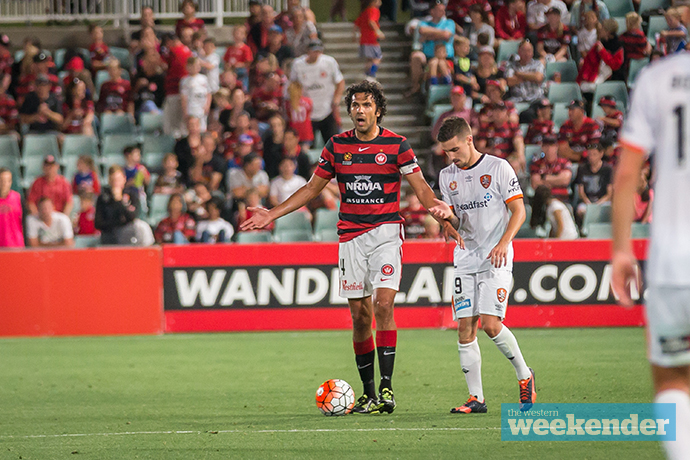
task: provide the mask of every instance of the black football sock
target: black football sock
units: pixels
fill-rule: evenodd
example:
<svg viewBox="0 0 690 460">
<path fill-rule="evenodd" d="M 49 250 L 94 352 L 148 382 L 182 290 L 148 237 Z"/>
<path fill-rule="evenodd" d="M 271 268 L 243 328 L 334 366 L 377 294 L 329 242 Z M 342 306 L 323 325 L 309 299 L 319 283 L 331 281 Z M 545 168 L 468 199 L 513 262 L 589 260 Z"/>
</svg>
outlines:
<svg viewBox="0 0 690 460">
<path fill-rule="evenodd" d="M 379 388 L 379 392 L 385 388 L 392 389 L 391 382 L 394 366 L 396 351 L 397 335 L 397 331 L 377 331 L 376 339 L 377 345 L 377 351 L 381 378 Z"/>
<path fill-rule="evenodd" d="M 368 339 L 362 342 L 353 342 L 356 356 L 356 363 L 363 385 L 364 394 L 373 399 L 376 395 L 374 379 L 374 365 L 375 357 L 373 336 L 368 338 Z"/>
</svg>

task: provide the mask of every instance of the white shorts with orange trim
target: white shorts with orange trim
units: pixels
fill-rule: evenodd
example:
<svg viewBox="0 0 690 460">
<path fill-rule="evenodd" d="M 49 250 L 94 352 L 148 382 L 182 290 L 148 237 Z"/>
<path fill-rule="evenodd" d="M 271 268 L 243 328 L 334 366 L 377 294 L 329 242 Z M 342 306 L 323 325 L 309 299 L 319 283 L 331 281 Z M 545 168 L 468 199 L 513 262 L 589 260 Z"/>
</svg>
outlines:
<svg viewBox="0 0 690 460">
<path fill-rule="evenodd" d="M 404 232 L 402 224 L 384 224 L 339 245 L 340 296 L 348 299 L 368 297 L 373 294 L 373 290 L 377 288 L 389 288 L 398 291 L 400 282 L 402 267 L 402 245 L 404 237 Z"/>
<path fill-rule="evenodd" d="M 648 335 L 649 361 L 653 364 L 663 367 L 677 367 L 690 365 L 690 289 L 686 288 L 654 287 L 649 286 L 647 292 L 646 307 Z"/>
<path fill-rule="evenodd" d="M 496 316 L 502 319 L 505 318 L 512 281 L 512 271 L 501 269 L 492 269 L 487 271 L 471 274 L 463 274 L 455 273 L 454 284 L 453 302 L 452 307 L 454 320 L 482 315 Z"/>
</svg>

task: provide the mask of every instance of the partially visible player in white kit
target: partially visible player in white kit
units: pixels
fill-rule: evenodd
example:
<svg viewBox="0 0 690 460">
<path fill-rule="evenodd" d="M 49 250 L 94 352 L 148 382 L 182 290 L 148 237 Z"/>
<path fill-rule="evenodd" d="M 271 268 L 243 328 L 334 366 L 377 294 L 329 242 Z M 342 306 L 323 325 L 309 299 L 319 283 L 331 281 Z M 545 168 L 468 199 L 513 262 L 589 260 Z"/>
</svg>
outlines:
<svg viewBox="0 0 690 460">
<path fill-rule="evenodd" d="M 506 160 L 478 152 L 474 145 L 471 128 L 462 117 L 448 117 L 442 124 L 436 139 L 453 164 L 441 170 L 439 182 L 443 200 L 450 205 L 454 215 L 449 216 L 435 208 L 429 210 L 439 219 L 449 219 L 465 242 L 456 246 L 454 253 L 454 280 L 453 315 L 458 324 L 458 346 L 461 366 L 471 395 L 464 405 L 451 409 L 451 413 L 483 413 L 487 411 L 483 393 L 481 374 L 481 355 L 476 336 L 480 317 L 484 330 L 514 367 L 519 381 L 521 410 L 528 410 L 536 400 L 534 372 L 526 364 L 514 334 L 501 322 L 505 316 L 512 279 L 513 254 L 512 241 L 526 217 L 522 191 L 514 170 Z"/>
<path fill-rule="evenodd" d="M 636 276 L 636 263 L 630 242 L 634 195 L 639 182 L 640 172 L 650 153 L 655 152 L 652 159 L 656 176 L 651 237 L 646 268 L 646 311 L 648 335 L 648 357 L 651 364 L 657 403 L 672 403 L 676 405 L 676 441 L 665 441 L 664 446 L 669 459 L 690 459 L 690 158 L 690 52 L 680 52 L 651 65 L 639 74 L 632 97 L 631 107 L 622 132 L 621 141 L 623 148 L 614 181 L 613 216 L 613 288 L 623 306 L 631 306 L 630 284 Z"/>
</svg>

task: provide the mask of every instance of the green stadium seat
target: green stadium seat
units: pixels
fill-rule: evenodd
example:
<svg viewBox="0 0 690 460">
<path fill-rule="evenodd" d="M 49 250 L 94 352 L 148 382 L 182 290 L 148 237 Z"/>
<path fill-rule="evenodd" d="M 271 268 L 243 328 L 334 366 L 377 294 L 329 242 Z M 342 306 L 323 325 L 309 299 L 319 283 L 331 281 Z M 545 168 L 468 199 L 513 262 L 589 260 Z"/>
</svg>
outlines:
<svg viewBox="0 0 690 460">
<path fill-rule="evenodd" d="M 99 153 L 98 148 L 98 142 L 96 137 L 73 134 L 66 134 L 64 138 L 62 146 L 62 158 L 73 157 L 78 157 L 84 155 L 88 155 L 94 157 L 98 156 Z"/>
<path fill-rule="evenodd" d="M 154 171 L 162 171 L 163 167 L 162 163 L 164 158 L 167 153 L 163 152 L 149 152 L 142 155 L 142 161 L 144 165 L 148 168 L 149 172 Z"/>
<path fill-rule="evenodd" d="M 561 102 L 554 104 L 552 118 L 554 122 L 554 126 L 555 130 L 560 130 L 561 125 L 568 119 L 568 108 L 567 103 Z"/>
<path fill-rule="evenodd" d="M 279 218 L 275 222 L 275 232 L 292 231 L 299 231 L 304 230 L 311 233 L 312 227 L 306 213 L 300 212 L 293 212 L 291 213 Z"/>
<path fill-rule="evenodd" d="M 67 50 L 64 48 L 60 48 L 62 49 L 57 49 L 54 54 L 53 59 L 56 68 L 60 70 L 62 69 L 65 63 L 64 61 L 65 55 Z"/>
<path fill-rule="evenodd" d="M 110 80 L 110 77 L 107 70 L 98 70 L 96 74 L 94 82 L 95 90 L 96 94 L 94 95 L 94 99 L 97 99 L 100 94 L 100 89 L 103 83 Z M 130 76 L 128 71 L 123 68 L 121 71 L 121 77 L 126 80 L 130 81 Z"/>
<path fill-rule="evenodd" d="M 268 243 L 274 241 L 271 232 L 267 231 L 253 231 L 251 232 L 241 232 L 237 233 L 236 242 L 240 244 L 261 243 Z"/>
<path fill-rule="evenodd" d="M 519 125 L 521 133 L 524 139 L 525 135 L 526 136 L 529 126 L 529 124 L 527 123 L 523 123 Z"/>
<path fill-rule="evenodd" d="M 136 133 L 136 128 L 134 122 L 128 114 L 103 113 L 100 118 L 100 131 L 101 137 L 111 134 L 121 134 Z"/>
<path fill-rule="evenodd" d="M 541 145 L 538 145 L 529 144 L 525 146 L 525 158 L 528 165 L 534 160 L 539 158 L 542 151 Z"/>
<path fill-rule="evenodd" d="M 529 109 L 530 105 L 530 103 L 526 102 L 516 102 L 515 104 L 514 102 L 515 108 L 518 113 L 519 114 L 528 109 Z"/>
<path fill-rule="evenodd" d="M 131 56 L 129 50 L 125 48 L 115 47 L 109 47 L 110 55 L 117 59 L 120 63 L 122 69 L 130 69 L 132 66 L 132 61 Z"/>
<path fill-rule="evenodd" d="M 74 240 L 74 247 L 82 249 L 83 248 L 93 248 L 97 247 L 100 243 L 100 236 L 94 235 L 75 235 Z"/>
<path fill-rule="evenodd" d="M 336 210 L 331 210 L 320 208 L 322 209 L 317 209 L 314 215 L 314 229 L 315 233 L 322 230 L 336 230 L 339 219 L 339 212 Z"/>
<path fill-rule="evenodd" d="M 549 86 L 548 98 L 550 102 L 555 103 L 561 102 L 562 103 L 568 103 L 573 100 L 582 100 L 582 94 L 579 85 L 573 82 L 568 82 L 564 83 L 554 83 Z"/>
<path fill-rule="evenodd" d="M 601 97 L 607 95 L 611 95 L 615 97 L 617 101 L 621 102 L 624 108 L 628 108 L 628 90 L 624 81 L 607 81 L 597 85 L 594 94 L 594 102 L 596 105 Z"/>
<path fill-rule="evenodd" d="M 660 32 L 668 27 L 667 23 L 664 16 L 650 16 L 649 20 L 647 32 L 647 37 L 654 45 L 655 39 L 655 34 Z"/>
<path fill-rule="evenodd" d="M 174 137 L 162 134 L 163 135 L 146 135 L 143 137 L 142 154 L 153 153 L 169 153 L 174 151 L 175 144 L 176 142 Z"/>
<path fill-rule="evenodd" d="M 50 154 L 54 155 L 56 158 L 60 158 L 60 153 L 57 138 L 54 134 L 29 134 L 24 137 L 22 152 L 22 157 L 25 159 L 32 156 L 40 157 L 41 159 Z"/>
<path fill-rule="evenodd" d="M 19 160 L 21 156 L 19 147 L 18 142 L 15 136 L 9 135 L 0 135 L 0 157 L 10 157 Z"/>
<path fill-rule="evenodd" d="M 584 235 L 589 235 L 589 225 L 595 223 L 611 223 L 611 206 L 608 202 L 607 204 L 588 204 L 587 203 L 582 227 Z"/>
<path fill-rule="evenodd" d="M 631 0 L 606 0 L 606 4 L 611 17 L 624 17 L 628 13 L 634 11 L 633 4 Z"/>
<path fill-rule="evenodd" d="M 556 72 L 560 72 L 561 76 L 561 82 L 575 82 L 578 74 L 578 70 L 577 65 L 574 61 L 567 61 L 565 62 L 550 62 L 546 64 L 545 71 L 545 76 L 546 80 L 552 80 L 553 76 Z"/>
<path fill-rule="evenodd" d="M 612 17 L 616 22 L 618 26 L 618 29 L 617 34 L 619 35 L 627 31 L 626 17 Z"/>
<path fill-rule="evenodd" d="M 611 223 L 598 222 L 588 224 L 587 229 L 587 238 L 592 239 L 610 239 L 612 236 L 612 227 Z"/>
<path fill-rule="evenodd" d="M 433 127 L 442 114 L 452 109 L 452 104 L 436 104 L 432 107 L 431 120 L 430 126 Z"/>
<path fill-rule="evenodd" d="M 521 239 L 539 238 L 543 238 L 535 227 L 535 230 L 528 225 L 526 226 L 521 226 L 516 235 L 516 238 Z"/>
<path fill-rule="evenodd" d="M 639 11 L 641 13 L 652 10 L 656 10 L 660 9 L 667 10 L 671 5 L 671 0 L 640 0 Z"/>
<path fill-rule="evenodd" d="M 24 169 L 24 173 L 22 177 L 22 186 L 27 189 L 30 188 L 35 179 L 43 174 L 43 157 L 39 156 L 31 156 L 24 158 L 23 163 Z"/>
<path fill-rule="evenodd" d="M 68 157 L 63 157 L 62 162 L 63 170 L 63 174 L 67 180 L 71 183 L 74 176 L 77 172 L 77 166 L 78 156 L 66 156 Z"/>
<path fill-rule="evenodd" d="M 508 60 L 510 56 L 517 53 L 521 40 L 504 40 L 500 42 L 496 59 L 496 62 L 499 63 Z"/>
<path fill-rule="evenodd" d="M 170 197 L 170 195 L 164 194 L 153 194 L 150 201 L 149 214 L 147 221 L 154 227 L 167 215 L 167 208 Z"/>
<path fill-rule="evenodd" d="M 638 239 L 645 239 L 650 237 L 650 224 L 646 224 L 636 222 L 632 224 L 631 231 L 631 237 Z"/>
<path fill-rule="evenodd" d="M 161 133 L 163 129 L 163 117 L 162 113 L 154 113 L 148 112 L 140 114 L 140 127 L 143 134 L 152 134 Z"/>
<path fill-rule="evenodd" d="M 642 59 L 634 59 L 630 60 L 628 77 L 627 84 L 629 88 L 633 88 L 637 76 L 642 69 L 649 64 L 649 58 L 644 58 Z"/>
<path fill-rule="evenodd" d="M 314 240 L 321 242 L 339 242 L 339 236 L 336 229 L 323 229 L 322 230 L 316 231 L 314 235 Z"/>
<path fill-rule="evenodd" d="M 310 230 L 284 230 L 280 231 L 274 231 L 274 238 L 276 242 L 309 242 L 313 240 L 313 236 Z"/>
<path fill-rule="evenodd" d="M 125 147 L 138 145 L 139 141 L 138 137 L 133 134 L 111 134 L 104 137 L 102 148 L 102 155 L 117 153 L 122 155 Z"/>
<path fill-rule="evenodd" d="M 108 153 L 100 157 L 100 161 L 103 166 L 104 174 L 107 175 L 109 167 L 113 165 L 119 165 L 124 167 L 126 163 L 123 153 Z"/>
<path fill-rule="evenodd" d="M 450 91 L 453 85 L 430 85 L 427 96 L 427 113 L 430 114 L 433 106 L 438 103 L 448 101 L 450 97 Z"/>
</svg>

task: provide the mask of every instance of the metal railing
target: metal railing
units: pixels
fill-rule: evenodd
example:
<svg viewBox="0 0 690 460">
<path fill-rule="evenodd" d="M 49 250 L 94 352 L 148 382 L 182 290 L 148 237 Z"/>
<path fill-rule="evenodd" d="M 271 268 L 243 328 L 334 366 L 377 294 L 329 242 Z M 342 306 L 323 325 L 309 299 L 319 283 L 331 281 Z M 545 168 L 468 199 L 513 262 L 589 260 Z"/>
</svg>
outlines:
<svg viewBox="0 0 690 460">
<path fill-rule="evenodd" d="M 101 21 L 113 21 L 116 26 L 139 18 L 142 6 L 151 6 L 157 19 L 176 19 L 182 16 L 179 10 L 180 0 L 0 0 L 0 23 L 28 23 L 53 21 L 66 22 L 78 20 Z M 222 26 L 224 18 L 235 18 L 249 16 L 248 0 L 197 0 L 198 8 L 197 17 L 207 19 L 215 19 L 215 26 Z M 264 3 L 270 4 L 278 11 L 284 10 L 287 0 L 264 0 Z M 309 0 L 300 0 L 304 6 L 309 6 Z"/>
</svg>

